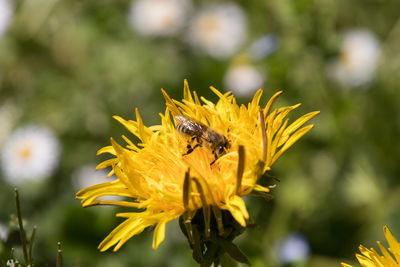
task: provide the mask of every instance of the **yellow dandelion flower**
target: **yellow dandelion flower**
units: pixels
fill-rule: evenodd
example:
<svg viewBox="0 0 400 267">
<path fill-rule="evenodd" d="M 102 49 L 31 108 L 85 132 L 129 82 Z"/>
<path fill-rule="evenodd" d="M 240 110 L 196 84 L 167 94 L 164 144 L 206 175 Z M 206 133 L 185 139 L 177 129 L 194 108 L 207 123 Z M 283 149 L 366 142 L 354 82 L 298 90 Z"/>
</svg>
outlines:
<svg viewBox="0 0 400 267">
<path fill-rule="evenodd" d="M 362 245 L 359 246 L 359 251 L 360 249 L 361 254 L 356 253 L 357 260 L 358 260 L 362 267 L 400 267 L 400 244 L 393 235 L 390 231 L 387 226 L 384 226 L 383 229 L 386 239 L 389 245 L 389 249 L 387 251 L 384 246 L 378 240 L 377 242 L 381 251 L 382 255 L 380 255 L 374 248 L 368 249 Z M 340 263 L 345 267 L 352 267 L 351 265 L 344 263 Z"/>
<path fill-rule="evenodd" d="M 161 115 L 161 125 L 145 127 L 136 108 L 136 121 L 125 120 L 117 116 L 113 117 L 140 139 L 140 143 L 136 145 L 123 135 L 127 144 L 124 148 L 111 138 L 111 145 L 98 150 L 98 154 L 109 153 L 116 156 L 99 164 L 96 169 L 113 167 L 109 175 L 116 174 L 116 180 L 89 187 L 78 192 L 76 197 L 81 200 L 83 207 L 98 205 L 114 205 L 136 209 L 134 211 L 116 214 L 126 219 L 110 233 L 100 244 L 98 248 L 104 251 L 115 245 L 113 250 L 117 251 L 127 240 L 143 231 L 146 227 L 154 226 L 153 249 L 157 248 L 164 238 L 166 223 L 179 217 L 183 232 L 187 235 L 198 261 L 204 261 L 219 254 L 217 247 L 213 256 L 209 255 L 211 250 L 208 244 L 207 255 L 203 255 L 201 242 L 212 239 L 238 261 L 246 262 L 239 250 L 230 242 L 248 223 L 249 215 L 245 204 L 241 197 L 252 193 L 268 197 L 270 188 L 257 184 L 258 180 L 284 152 L 313 127 L 314 125 L 302 126 L 320 112 L 307 113 L 290 124 L 287 114 L 301 105 L 300 104 L 275 109 L 270 113 L 273 103 L 282 92 L 276 93 L 262 109 L 258 104 L 263 90 L 257 91 L 252 101 L 247 105 L 238 105 L 234 96 L 230 93 L 223 94 L 213 87 L 209 87 L 219 98 L 216 104 L 190 91 L 186 79 L 184 85 L 184 99 L 180 101 L 173 100 L 162 90 L 166 103 L 166 111 Z M 177 131 L 177 126 L 183 118 L 202 126 L 202 134 L 189 139 Z M 113 201 L 97 199 L 104 195 L 113 195 L 125 197 L 130 200 Z M 214 141 L 206 138 L 213 134 L 227 142 L 222 146 L 213 146 Z M 195 225 L 196 221 L 204 222 Z"/>
</svg>

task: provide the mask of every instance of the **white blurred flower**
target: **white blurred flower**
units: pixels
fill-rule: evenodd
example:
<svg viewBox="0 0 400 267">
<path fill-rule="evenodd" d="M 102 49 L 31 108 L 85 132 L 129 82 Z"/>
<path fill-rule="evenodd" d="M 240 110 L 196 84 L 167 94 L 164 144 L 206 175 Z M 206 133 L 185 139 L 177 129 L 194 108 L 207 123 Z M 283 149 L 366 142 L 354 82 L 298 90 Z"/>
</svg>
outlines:
<svg viewBox="0 0 400 267">
<path fill-rule="evenodd" d="M 1 156 L 1 164 L 5 179 L 11 184 L 18 185 L 29 180 L 34 180 L 38 181 L 48 177 L 52 174 L 58 164 L 60 151 L 59 141 L 51 130 L 43 126 L 31 125 L 17 129 L 6 142 L 4 145 Z"/>
<path fill-rule="evenodd" d="M 367 84 L 374 78 L 376 68 L 381 52 L 380 45 L 374 34 L 367 30 L 357 29 L 347 32 L 344 36 L 341 48 L 340 58 L 331 64 L 328 69 L 330 76 L 338 82 L 347 86 L 356 87 Z"/>
<path fill-rule="evenodd" d="M 114 175 L 108 178 L 107 177 L 107 172 L 103 169 L 99 170 L 95 170 L 96 165 L 92 164 L 88 164 L 90 165 L 85 165 L 75 170 L 72 174 L 72 184 L 75 190 L 78 191 L 85 188 L 102 183 L 109 182 L 115 180 L 116 178 Z M 119 200 L 122 198 L 118 196 L 103 196 L 98 198 L 102 200 Z"/>
<path fill-rule="evenodd" d="M 299 261 L 304 261 L 308 259 L 310 254 L 310 248 L 308 243 L 306 239 L 303 235 L 296 233 L 289 235 L 283 239 L 278 241 L 275 247 L 278 259 L 282 264 L 286 264 Z"/>
<path fill-rule="evenodd" d="M 128 20 L 133 29 L 141 34 L 149 36 L 170 36 L 177 33 L 182 27 L 191 4 L 190 0 L 137 0 L 132 2 Z"/>
<path fill-rule="evenodd" d="M 230 67 L 227 71 L 224 76 L 224 83 L 228 90 L 232 91 L 236 95 L 247 96 L 253 94 L 257 90 L 262 87 L 264 82 L 264 78 L 260 71 L 252 65 L 248 64 L 237 64 Z"/>
<path fill-rule="evenodd" d="M 9 231 L 7 226 L 1 223 L 0 224 L 0 241 L 4 241 L 3 242 L 7 240 L 8 232 Z"/>
<path fill-rule="evenodd" d="M 9 0 L 0 0 L 0 36 L 2 36 L 6 31 L 11 21 L 13 14 L 13 10 Z"/>
<path fill-rule="evenodd" d="M 199 12 L 193 19 L 190 24 L 189 35 L 189 41 L 194 48 L 199 49 L 213 57 L 220 59 L 227 58 L 237 51 L 239 47 L 242 43 L 247 33 L 247 24 L 245 14 L 242 8 L 232 3 L 224 3 L 226 4 L 213 5 Z"/>
<path fill-rule="evenodd" d="M 85 165 L 75 170 L 72 175 L 72 183 L 74 187 L 74 189 L 78 191 L 79 190 L 101 183 L 108 182 L 116 179 L 114 176 L 107 178 L 106 179 L 107 173 L 104 169 L 99 170 L 95 170 L 96 165 L 88 164 L 90 165 Z"/>
</svg>

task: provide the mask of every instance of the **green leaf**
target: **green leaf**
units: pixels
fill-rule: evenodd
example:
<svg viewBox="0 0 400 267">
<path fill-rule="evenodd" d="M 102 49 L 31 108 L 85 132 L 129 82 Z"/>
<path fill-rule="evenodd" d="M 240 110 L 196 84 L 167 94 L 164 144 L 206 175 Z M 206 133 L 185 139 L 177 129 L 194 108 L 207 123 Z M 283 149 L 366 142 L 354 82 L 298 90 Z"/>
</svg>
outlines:
<svg viewBox="0 0 400 267">
<path fill-rule="evenodd" d="M 229 241 L 217 237 L 217 243 L 234 259 L 239 262 L 244 263 L 250 266 L 252 266 L 251 265 L 246 255 L 242 252 L 238 246 Z"/>
</svg>

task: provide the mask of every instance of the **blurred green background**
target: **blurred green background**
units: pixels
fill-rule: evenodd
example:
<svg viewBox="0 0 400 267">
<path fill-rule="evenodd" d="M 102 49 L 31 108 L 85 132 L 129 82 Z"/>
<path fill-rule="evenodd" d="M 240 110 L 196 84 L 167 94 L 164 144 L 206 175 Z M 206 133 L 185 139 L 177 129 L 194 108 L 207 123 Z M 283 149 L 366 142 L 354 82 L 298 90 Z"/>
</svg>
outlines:
<svg viewBox="0 0 400 267">
<path fill-rule="evenodd" d="M 317 126 L 273 165 L 272 175 L 281 180 L 273 191 L 275 198 L 269 202 L 258 198 L 245 199 L 250 213 L 257 226 L 247 230 L 236 242 L 249 257 L 254 266 L 338 266 L 341 261 L 355 263 L 354 255 L 360 242 L 368 247 L 377 247 L 375 240 L 384 241 L 382 227 L 386 225 L 400 239 L 400 92 L 398 79 L 400 72 L 400 20 L 398 0 L 302 0 L 230 1 L 165 1 L 164 6 L 152 0 L 143 9 L 143 2 L 122 0 L 0 0 L 0 150 L 4 149 L 16 130 L 25 125 L 43 125 L 52 131 L 59 143 L 60 152 L 54 168 L 44 177 L 15 183 L 6 178 L 4 170 L 11 159 L 3 152 L 0 179 L 0 222 L 4 230 L 1 236 L 0 255 L 4 261 L 9 257 L 11 247 L 18 248 L 19 241 L 15 229 L 14 186 L 18 183 L 26 229 L 29 235 L 34 224 L 38 226 L 34 256 L 35 266 L 55 266 L 57 241 L 62 243 L 64 266 L 196 266 L 187 243 L 179 229 L 177 220 L 168 224 L 166 239 L 156 251 L 151 249 L 152 233 L 147 231 L 133 238 L 116 253 L 96 251 L 97 244 L 120 222 L 113 214 L 124 209 L 106 207 L 83 209 L 74 196 L 79 188 L 76 181 L 86 166 L 93 166 L 107 158 L 96 156 L 96 151 L 109 143 L 109 136 L 121 141 L 120 134 L 130 134 L 110 116 L 119 115 L 126 119 L 134 119 L 134 109 L 138 107 L 146 125 L 159 124 L 159 115 L 165 108 L 160 88 L 164 88 L 173 98 L 182 99 L 183 79 L 188 78 L 190 87 L 203 96 L 214 101 L 216 97 L 207 87 L 211 85 L 224 91 L 237 89 L 239 102 L 247 104 L 257 86 L 264 88 L 263 103 L 278 90 L 285 90 L 276 106 L 303 103 L 292 117 L 319 109 L 322 113 L 312 121 Z M 282 259 L 280 246 L 282 239 L 294 233 L 301 234 L 306 243 L 303 255 L 295 261 Z M 235 10 L 230 16 L 232 26 L 210 34 L 215 28 L 218 11 L 201 26 L 194 21 L 207 11 L 228 10 L 233 6 Z M 237 66 L 250 67 L 250 72 L 231 72 Z M 165 18 L 160 25 L 147 20 Z M 201 28 L 200 35 L 195 36 L 196 26 Z M 213 51 L 220 45 L 221 51 Z"/>
</svg>

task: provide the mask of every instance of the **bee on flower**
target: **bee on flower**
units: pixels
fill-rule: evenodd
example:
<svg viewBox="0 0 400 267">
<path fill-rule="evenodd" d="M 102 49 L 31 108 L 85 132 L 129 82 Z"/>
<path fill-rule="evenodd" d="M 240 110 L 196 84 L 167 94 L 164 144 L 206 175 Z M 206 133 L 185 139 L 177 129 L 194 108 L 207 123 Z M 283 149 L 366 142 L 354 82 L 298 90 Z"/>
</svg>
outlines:
<svg viewBox="0 0 400 267">
<path fill-rule="evenodd" d="M 126 120 L 118 116 L 113 117 L 140 139 L 140 144 L 135 144 L 123 135 L 125 146 L 119 144 L 111 137 L 111 145 L 98 150 L 98 154 L 109 153 L 114 157 L 99 164 L 96 169 L 112 167 L 109 176 L 115 174 L 118 179 L 86 188 L 78 192 L 76 196 L 84 207 L 99 205 L 113 205 L 135 209 L 134 211 L 118 213 L 117 216 L 125 219 L 100 243 L 99 248 L 102 252 L 112 247 L 115 252 L 132 237 L 140 233 L 147 227 L 154 226 L 153 249 L 157 248 L 164 239 L 166 223 L 179 218 L 181 229 L 188 239 L 195 260 L 207 266 L 218 262 L 221 254 L 225 251 L 236 260 L 248 263 L 247 258 L 232 242 L 235 236 L 241 234 L 247 225 L 250 217 L 242 197 L 251 194 L 269 197 L 270 188 L 257 183 L 262 175 L 267 172 L 280 156 L 313 127 L 313 125 L 302 126 L 320 112 L 311 112 L 290 123 L 286 116 L 301 104 L 274 109 L 271 113 L 273 103 L 282 92 L 275 93 L 263 108 L 259 104 L 262 94 L 261 89 L 256 92 L 252 101 L 247 105 L 238 105 L 232 93 L 222 93 L 213 87 L 209 87 L 220 99 L 215 103 L 197 95 L 196 91 L 190 91 L 186 80 L 184 86 L 184 98 L 181 102 L 174 100 L 162 89 L 166 104 L 165 114 L 161 114 L 161 124 L 148 127 L 144 126 L 138 110 L 136 110 L 136 121 Z M 97 198 L 107 195 L 125 196 L 122 201 L 103 200 Z"/>
<path fill-rule="evenodd" d="M 178 123 L 176 127 L 177 131 L 185 136 L 189 137 L 189 141 L 187 146 L 188 150 L 184 155 L 187 155 L 194 151 L 195 147 L 203 146 L 208 147 L 212 152 L 215 158 L 210 164 L 211 165 L 221 156 L 225 154 L 228 148 L 230 148 L 230 144 L 226 137 L 207 126 L 199 122 L 187 117 L 183 116 L 175 116 L 175 120 Z M 191 144 L 192 141 L 196 141 L 196 143 L 193 147 Z"/>
</svg>

